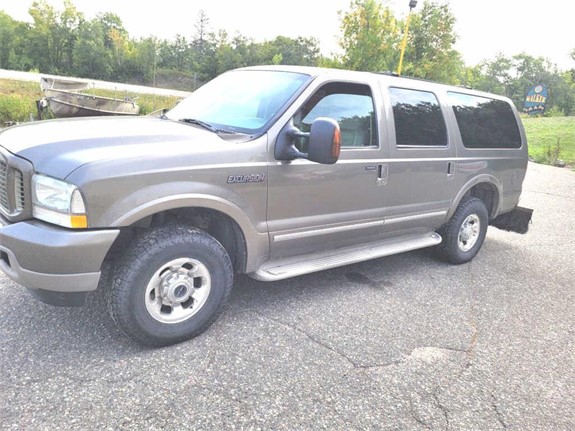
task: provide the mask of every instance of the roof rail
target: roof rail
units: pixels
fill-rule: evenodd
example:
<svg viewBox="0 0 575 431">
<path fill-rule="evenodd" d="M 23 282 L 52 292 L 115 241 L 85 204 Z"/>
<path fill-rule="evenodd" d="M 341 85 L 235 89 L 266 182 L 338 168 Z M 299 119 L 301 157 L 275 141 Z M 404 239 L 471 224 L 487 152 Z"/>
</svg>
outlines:
<svg viewBox="0 0 575 431">
<path fill-rule="evenodd" d="M 376 73 L 376 74 L 402 78 L 412 80 L 432 83 L 437 84 L 463 88 L 471 90 L 473 90 L 473 88 L 469 86 L 463 85 L 457 85 L 442 83 L 440 82 L 427 79 L 404 75 L 399 75 L 398 73 L 390 71 L 385 71 L 383 72 L 373 72 Z"/>
</svg>

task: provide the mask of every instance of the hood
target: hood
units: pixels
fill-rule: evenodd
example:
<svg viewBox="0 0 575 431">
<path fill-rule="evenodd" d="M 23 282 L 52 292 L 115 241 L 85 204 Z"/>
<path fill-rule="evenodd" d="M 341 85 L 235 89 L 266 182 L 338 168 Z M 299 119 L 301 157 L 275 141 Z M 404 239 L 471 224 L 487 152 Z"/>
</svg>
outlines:
<svg viewBox="0 0 575 431">
<path fill-rule="evenodd" d="M 175 155 L 185 153 L 217 151 L 225 141 L 216 134 L 196 126 L 152 117 L 99 117 L 57 120 L 51 120 L 15 126 L 0 132 L 0 145 L 12 153 L 28 160 L 34 165 L 35 171 L 63 179 L 80 166 L 94 162 L 138 157 L 153 158 L 168 154 Z"/>
</svg>

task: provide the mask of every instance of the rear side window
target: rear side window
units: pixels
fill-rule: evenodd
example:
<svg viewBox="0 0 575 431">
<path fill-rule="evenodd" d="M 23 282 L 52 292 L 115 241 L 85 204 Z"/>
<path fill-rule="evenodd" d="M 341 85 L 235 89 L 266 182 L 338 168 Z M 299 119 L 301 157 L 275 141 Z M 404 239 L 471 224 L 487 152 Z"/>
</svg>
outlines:
<svg viewBox="0 0 575 431">
<path fill-rule="evenodd" d="M 440 106 L 434 93 L 416 90 L 397 88 L 389 88 L 393 109 L 397 147 L 416 146 L 427 146 L 431 147 L 440 146 L 447 147 L 447 136 L 445 123 Z"/>
<path fill-rule="evenodd" d="M 454 92 L 448 92 L 450 102 L 453 108 L 461 135 L 464 146 L 468 148 L 520 148 L 522 144 L 519 130 L 515 116 L 510 105 L 504 101 L 483 97 Z"/>
</svg>

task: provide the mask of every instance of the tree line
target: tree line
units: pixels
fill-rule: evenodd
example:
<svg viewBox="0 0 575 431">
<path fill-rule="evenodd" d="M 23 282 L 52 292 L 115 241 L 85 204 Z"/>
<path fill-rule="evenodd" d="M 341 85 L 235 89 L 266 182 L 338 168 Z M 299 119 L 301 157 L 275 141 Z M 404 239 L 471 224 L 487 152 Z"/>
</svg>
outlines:
<svg viewBox="0 0 575 431">
<path fill-rule="evenodd" d="M 192 90 L 221 73 L 234 68 L 264 64 L 281 64 L 330 67 L 369 71 L 395 71 L 399 60 L 399 48 L 406 23 L 378 0 L 351 0 L 349 10 L 341 12 L 341 55 L 328 57 L 321 54 L 316 38 L 278 36 L 274 39 L 260 42 L 248 38 L 238 33 L 231 35 L 224 30 L 214 31 L 205 12 L 199 11 L 192 35 L 177 35 L 169 41 L 152 36 L 141 38 L 131 38 L 118 15 L 109 12 L 100 14 L 92 19 L 86 19 L 70 0 L 65 0 L 63 10 L 57 10 L 43 0 L 37 0 L 29 8 L 32 23 L 17 21 L 0 10 L 0 68 L 18 70 L 35 70 L 45 73 L 163 86 Z M 533 84 L 544 83 L 550 88 L 548 112 L 566 115 L 575 115 L 575 48 L 571 55 L 574 61 L 573 70 L 561 71 L 546 59 L 522 53 L 511 57 L 499 56 L 473 66 L 464 65 L 461 54 L 454 48 L 457 37 L 454 28 L 456 20 L 447 3 L 425 0 L 421 9 L 412 13 L 403 70 L 404 75 L 485 90 L 512 98 L 518 107 L 522 106 L 526 92 Z"/>
</svg>

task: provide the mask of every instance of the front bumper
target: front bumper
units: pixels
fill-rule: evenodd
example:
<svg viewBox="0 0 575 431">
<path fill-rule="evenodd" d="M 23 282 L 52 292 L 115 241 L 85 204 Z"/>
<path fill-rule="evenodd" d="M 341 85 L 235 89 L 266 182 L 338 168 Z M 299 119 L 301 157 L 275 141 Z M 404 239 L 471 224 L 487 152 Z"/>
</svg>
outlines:
<svg viewBox="0 0 575 431">
<path fill-rule="evenodd" d="M 0 268 L 9 278 L 30 289 L 38 290 L 35 295 L 41 299 L 53 291 L 52 297 L 62 297 L 62 294 L 71 294 L 92 291 L 97 288 L 101 273 L 101 267 L 106 255 L 120 231 L 118 229 L 77 231 L 61 228 L 34 220 L 9 224 L 0 217 Z"/>
</svg>

